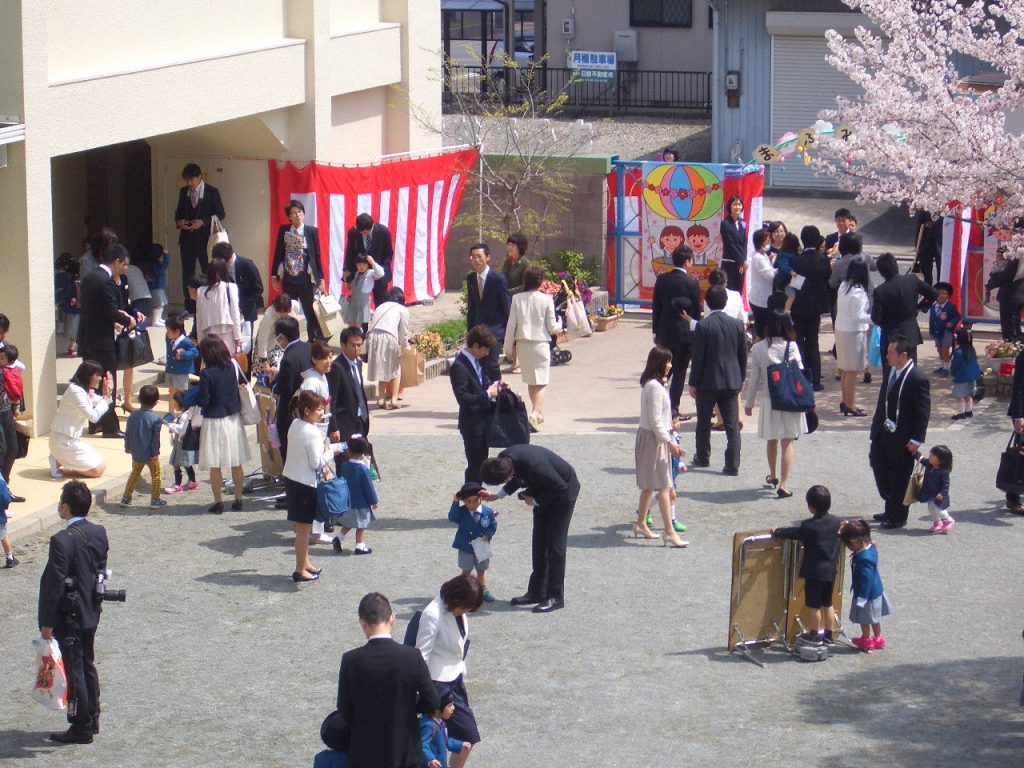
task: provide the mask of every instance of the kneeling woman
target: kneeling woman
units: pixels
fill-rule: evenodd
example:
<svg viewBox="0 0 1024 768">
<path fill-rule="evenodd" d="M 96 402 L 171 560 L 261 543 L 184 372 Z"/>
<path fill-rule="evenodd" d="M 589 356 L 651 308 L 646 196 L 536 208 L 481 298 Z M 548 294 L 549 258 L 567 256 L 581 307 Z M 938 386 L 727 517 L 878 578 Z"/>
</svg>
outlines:
<svg viewBox="0 0 1024 768">
<path fill-rule="evenodd" d="M 50 428 L 49 443 L 50 454 L 49 459 L 51 476 L 58 480 L 66 474 L 79 477 L 94 478 L 102 476 L 105 470 L 105 464 L 98 452 L 81 439 L 86 422 L 96 424 L 111 406 L 112 377 L 109 373 L 104 376 L 104 369 L 96 362 L 87 359 L 80 364 L 60 402 Z"/>
</svg>

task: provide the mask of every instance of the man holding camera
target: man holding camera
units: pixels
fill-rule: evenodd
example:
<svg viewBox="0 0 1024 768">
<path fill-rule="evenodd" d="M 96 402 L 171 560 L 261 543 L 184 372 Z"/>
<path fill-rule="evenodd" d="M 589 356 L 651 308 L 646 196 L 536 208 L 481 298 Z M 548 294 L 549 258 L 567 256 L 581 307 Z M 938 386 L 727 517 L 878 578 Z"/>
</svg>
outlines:
<svg viewBox="0 0 1024 768">
<path fill-rule="evenodd" d="M 97 594 L 97 577 L 106 572 L 108 544 L 105 528 L 86 520 L 92 501 L 91 491 L 82 481 L 70 481 L 63 486 L 58 508 L 61 519 L 67 521 L 65 528 L 51 537 L 48 560 L 40 582 L 38 621 L 41 635 L 45 640 L 56 637 L 63 657 L 68 684 L 67 715 L 70 726 L 67 731 L 50 734 L 52 740 L 65 744 L 88 744 L 99 731 L 99 682 L 94 660 L 94 642 L 103 600 Z"/>
</svg>

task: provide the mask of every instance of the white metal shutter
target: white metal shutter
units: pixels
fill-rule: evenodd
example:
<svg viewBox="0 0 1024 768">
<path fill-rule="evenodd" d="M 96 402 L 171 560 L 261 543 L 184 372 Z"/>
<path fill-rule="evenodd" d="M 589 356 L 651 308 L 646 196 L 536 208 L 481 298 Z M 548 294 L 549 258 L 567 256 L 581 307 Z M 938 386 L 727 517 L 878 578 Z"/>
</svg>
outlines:
<svg viewBox="0 0 1024 768">
<path fill-rule="evenodd" d="M 772 36 L 772 57 L 771 144 L 788 131 L 797 132 L 812 125 L 818 118 L 819 110 L 834 108 L 836 96 L 855 97 L 863 92 L 847 76 L 828 64 L 824 57 L 830 53 L 824 37 L 798 37 Z M 775 187 L 836 189 L 837 185 L 834 179 L 826 176 L 817 176 L 812 169 L 803 165 L 802 158 L 793 155 L 787 158 L 781 172 L 777 166 L 770 166 L 770 185 Z"/>
</svg>

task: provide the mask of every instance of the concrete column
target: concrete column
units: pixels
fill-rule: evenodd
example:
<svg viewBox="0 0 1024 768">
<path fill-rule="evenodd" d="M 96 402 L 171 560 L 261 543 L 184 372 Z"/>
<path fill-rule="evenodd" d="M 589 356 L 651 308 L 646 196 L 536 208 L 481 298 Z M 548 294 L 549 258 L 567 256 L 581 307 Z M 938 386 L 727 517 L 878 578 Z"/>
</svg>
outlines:
<svg viewBox="0 0 1024 768">
<path fill-rule="evenodd" d="M 328 63 L 327 48 L 330 26 L 330 9 L 328 0 L 290 0 L 286 8 L 285 28 L 287 36 L 306 39 L 305 64 L 306 101 L 303 105 L 291 108 L 288 136 L 288 158 L 299 161 L 308 160 L 328 161 L 330 157 L 331 113 L 331 100 L 326 88 L 318 88 L 318 84 L 325 80 Z M 317 98 L 321 92 L 326 95 Z"/>
<path fill-rule="evenodd" d="M 427 34 L 422 30 L 441 30 L 440 0 L 381 0 L 381 21 L 401 24 L 402 78 L 399 88 L 389 93 L 385 121 L 385 153 L 433 149 L 441 146 L 441 137 L 423 126 L 415 115 L 410 102 L 431 106 L 434 111 L 426 119 L 431 123 L 440 125 L 440 101 L 436 96 L 441 87 L 441 45 L 439 35 Z M 434 42 L 425 45 L 426 39 Z"/>
</svg>

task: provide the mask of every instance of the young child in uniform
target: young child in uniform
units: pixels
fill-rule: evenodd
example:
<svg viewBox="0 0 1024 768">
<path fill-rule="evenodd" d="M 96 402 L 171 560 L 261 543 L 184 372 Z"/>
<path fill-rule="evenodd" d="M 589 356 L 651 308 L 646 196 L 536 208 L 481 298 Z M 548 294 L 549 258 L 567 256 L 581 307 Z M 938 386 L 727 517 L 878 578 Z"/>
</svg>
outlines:
<svg viewBox="0 0 1024 768">
<path fill-rule="evenodd" d="M 676 503 L 677 497 L 676 482 L 679 475 L 688 471 L 684 458 L 685 449 L 679 457 L 671 456 L 672 486 L 670 490 L 671 508 L 671 520 L 674 531 L 681 534 L 687 530 L 687 526 L 676 519 Z M 679 431 L 683 422 L 681 416 L 677 415 L 673 419 L 670 434 L 671 442 L 681 447 L 682 439 Z M 653 526 L 654 522 L 652 510 L 657 506 L 657 499 L 652 499 L 651 506 L 648 511 L 645 522 L 649 529 Z"/>
<path fill-rule="evenodd" d="M 891 611 L 878 571 L 878 551 L 872 539 L 870 526 L 864 519 L 854 519 L 842 524 L 839 535 L 842 542 L 852 552 L 851 561 L 853 604 L 850 611 L 850 621 L 861 626 L 861 636 L 853 639 L 853 644 L 865 651 L 880 650 L 887 646 L 886 638 L 882 633 L 881 618 L 890 615 Z"/>
<path fill-rule="evenodd" d="M 443 685 L 443 690 L 439 690 L 441 708 L 428 715 L 422 715 L 420 719 L 420 729 L 422 744 L 424 768 L 448 768 L 448 753 L 469 753 L 473 744 L 448 737 L 446 721 L 453 716 L 455 708 L 455 693 L 449 688 Z"/>
<path fill-rule="evenodd" d="M 956 522 L 949 513 L 950 499 L 950 476 L 953 464 L 953 456 L 951 450 L 945 445 L 933 445 L 928 457 L 918 459 L 924 467 L 924 474 L 917 500 L 926 503 L 933 520 L 930 530 L 931 534 L 948 534 Z"/>
<path fill-rule="evenodd" d="M 150 507 L 157 508 L 167 506 L 167 501 L 161 498 L 161 490 L 160 431 L 163 423 L 161 417 L 153 410 L 159 401 L 159 392 L 154 385 L 144 385 L 139 392 L 140 408 L 131 413 L 125 427 L 125 452 L 130 453 L 132 457 L 132 469 L 119 505 L 128 508 L 132 503 L 133 494 L 144 467 L 149 467 L 151 478 L 151 496 Z"/>
<path fill-rule="evenodd" d="M 952 394 L 957 402 L 957 413 L 950 416 L 954 421 L 973 417 L 973 404 L 977 381 L 981 378 L 982 373 L 973 344 L 971 331 L 961 328 L 953 334 L 955 345 L 949 369 L 952 374 L 954 384 Z"/>
<path fill-rule="evenodd" d="M 773 537 L 799 541 L 803 543 L 803 557 L 798 577 L 805 579 L 804 592 L 805 604 L 809 614 L 807 629 L 801 636 L 802 640 L 816 644 L 833 643 L 833 631 L 835 627 L 835 613 L 833 607 L 833 593 L 841 547 L 838 535 L 841 522 L 839 518 L 829 514 L 831 503 L 830 491 L 824 485 L 813 485 L 806 493 L 805 498 L 811 517 L 795 527 L 773 528 L 771 532 Z"/>
<path fill-rule="evenodd" d="M 945 282 L 939 282 L 934 285 L 938 295 L 929 312 L 929 334 L 935 341 L 940 361 L 939 367 L 934 370 L 935 375 L 948 376 L 950 372 L 951 349 L 953 341 L 953 334 L 962 317 L 950 299 L 953 291 L 951 284 Z"/>
<path fill-rule="evenodd" d="M 486 585 L 486 573 L 489 567 L 490 558 L 479 560 L 472 542 L 479 539 L 489 543 L 496 532 L 497 526 L 496 513 L 489 507 L 483 504 L 479 494 L 482 489 L 481 483 L 467 481 L 455 495 L 448 513 L 449 521 L 459 526 L 451 546 L 458 551 L 458 565 L 463 575 L 467 575 L 474 569 L 483 590 L 483 598 L 485 602 L 493 602 L 495 598 Z"/>
<path fill-rule="evenodd" d="M 165 321 L 166 351 L 165 372 L 168 391 L 169 413 L 174 412 L 177 401 L 175 395 L 187 389 L 189 385 L 189 376 L 194 370 L 195 362 L 199 355 L 199 351 L 192 339 L 185 335 L 183 316 L 178 313 L 171 313 Z"/>
<path fill-rule="evenodd" d="M 346 536 L 351 529 L 356 528 L 354 555 L 370 555 L 373 551 L 365 544 L 365 531 L 375 519 L 374 511 L 378 503 L 370 471 L 363 459 L 369 451 L 369 444 L 362 435 L 352 435 L 347 442 L 348 460 L 342 465 L 339 477 L 344 477 L 348 485 L 350 497 L 350 509 L 340 516 L 337 524 L 341 524 L 341 535 L 333 537 L 332 544 L 335 552 L 340 553 Z"/>
<path fill-rule="evenodd" d="M 198 462 L 198 449 L 190 446 L 198 446 L 198 437 L 194 432 L 194 428 L 198 428 L 201 423 L 200 406 L 183 407 L 184 391 L 175 392 L 174 402 L 180 412 L 173 423 L 169 423 L 168 428 L 172 435 L 172 447 L 169 462 L 174 472 L 174 484 L 164 489 L 166 494 L 175 494 L 198 489 L 199 485 L 196 478 L 195 466 Z M 188 483 L 182 483 L 187 473 Z M 198 386 L 192 388 L 197 394 Z"/>
</svg>

